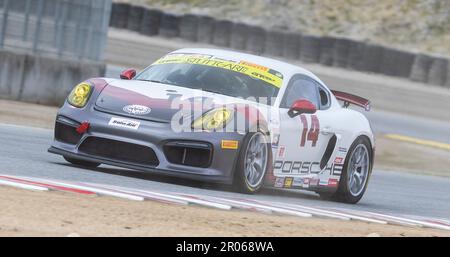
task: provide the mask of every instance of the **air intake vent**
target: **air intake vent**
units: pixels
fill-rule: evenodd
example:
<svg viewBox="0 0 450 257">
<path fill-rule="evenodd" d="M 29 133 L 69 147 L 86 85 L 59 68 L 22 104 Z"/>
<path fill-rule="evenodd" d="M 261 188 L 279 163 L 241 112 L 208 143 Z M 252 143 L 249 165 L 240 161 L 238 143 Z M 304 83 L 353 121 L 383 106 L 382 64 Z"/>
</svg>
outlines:
<svg viewBox="0 0 450 257">
<path fill-rule="evenodd" d="M 168 161 L 171 163 L 189 166 L 200 167 L 204 168 L 209 167 L 211 162 L 212 156 L 212 147 L 210 144 L 201 142 L 169 142 L 164 147 L 164 153 Z"/>
<path fill-rule="evenodd" d="M 55 129 L 55 139 L 58 141 L 66 143 L 75 145 L 79 142 L 82 136 L 81 134 L 77 133 L 76 128 L 74 127 L 60 122 L 56 122 Z"/>
<path fill-rule="evenodd" d="M 79 151 L 87 154 L 104 158 L 115 160 L 142 165 L 155 166 L 159 165 L 159 161 L 155 153 L 151 148 L 144 146 L 125 142 L 119 141 L 96 137 L 89 137 L 85 139 L 79 148 Z"/>
</svg>

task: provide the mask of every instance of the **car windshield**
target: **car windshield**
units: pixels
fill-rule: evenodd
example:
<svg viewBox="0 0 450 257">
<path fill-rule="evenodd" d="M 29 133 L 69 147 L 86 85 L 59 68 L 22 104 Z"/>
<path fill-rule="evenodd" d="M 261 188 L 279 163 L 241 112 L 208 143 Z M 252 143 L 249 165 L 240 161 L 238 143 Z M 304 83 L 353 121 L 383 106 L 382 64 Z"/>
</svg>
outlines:
<svg viewBox="0 0 450 257">
<path fill-rule="evenodd" d="M 140 73 L 135 79 L 140 80 L 168 84 L 182 87 L 202 90 L 234 97 L 238 97 L 271 105 L 273 102 L 273 98 L 277 96 L 282 81 L 282 77 L 281 73 L 275 71 L 258 65 L 251 64 L 247 62 L 233 62 L 202 55 L 173 54 L 165 56 Z"/>
</svg>

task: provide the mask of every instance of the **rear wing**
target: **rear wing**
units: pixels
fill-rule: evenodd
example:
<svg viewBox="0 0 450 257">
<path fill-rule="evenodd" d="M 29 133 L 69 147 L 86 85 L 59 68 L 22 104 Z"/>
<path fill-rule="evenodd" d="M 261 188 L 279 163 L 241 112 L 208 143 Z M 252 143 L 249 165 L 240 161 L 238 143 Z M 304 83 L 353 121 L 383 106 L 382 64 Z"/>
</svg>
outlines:
<svg viewBox="0 0 450 257">
<path fill-rule="evenodd" d="M 344 103 L 343 107 L 347 108 L 351 104 L 364 108 L 367 112 L 371 110 L 371 104 L 370 100 L 352 94 L 339 91 L 332 90 L 332 92 L 337 99 L 337 100 L 345 102 Z"/>
</svg>

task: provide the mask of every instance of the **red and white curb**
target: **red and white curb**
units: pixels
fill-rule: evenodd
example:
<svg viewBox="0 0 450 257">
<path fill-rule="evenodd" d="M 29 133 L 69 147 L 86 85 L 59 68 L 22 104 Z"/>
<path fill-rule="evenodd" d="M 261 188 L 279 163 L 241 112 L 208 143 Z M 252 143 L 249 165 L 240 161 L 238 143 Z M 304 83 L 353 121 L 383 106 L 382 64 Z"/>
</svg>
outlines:
<svg viewBox="0 0 450 257">
<path fill-rule="evenodd" d="M 437 218 L 410 216 L 406 215 L 396 215 L 357 210 L 341 208 L 337 208 L 315 207 L 289 203 L 274 202 L 228 197 L 222 197 L 198 195 L 181 193 L 143 190 L 102 184 L 78 182 L 72 182 L 59 180 L 6 175 L 0 175 L 0 185 L 17 187 L 24 189 L 43 191 L 54 190 L 89 195 L 102 195 L 137 201 L 142 201 L 147 200 L 173 204 L 190 205 L 196 205 L 224 210 L 237 209 L 268 214 L 277 214 L 295 216 L 305 218 L 313 217 L 346 220 L 353 220 L 379 224 L 390 224 L 407 226 L 433 228 L 446 230 L 450 231 L 450 220 Z"/>
</svg>

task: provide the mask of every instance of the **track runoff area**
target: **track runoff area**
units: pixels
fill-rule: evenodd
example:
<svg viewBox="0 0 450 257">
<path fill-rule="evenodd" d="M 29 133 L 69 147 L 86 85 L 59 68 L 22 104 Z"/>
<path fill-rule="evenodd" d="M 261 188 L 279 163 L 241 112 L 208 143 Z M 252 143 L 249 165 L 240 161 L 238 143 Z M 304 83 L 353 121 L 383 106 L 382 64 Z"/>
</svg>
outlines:
<svg viewBox="0 0 450 257">
<path fill-rule="evenodd" d="M 294 204 L 263 200 L 247 199 L 243 197 L 222 197 L 185 193 L 148 190 L 144 190 L 126 187 L 103 184 L 84 182 L 76 182 L 61 180 L 21 176 L 4 175 L 0 175 L 0 185 L 8 186 L 31 190 L 42 191 L 47 191 L 51 190 L 68 192 L 77 194 L 92 195 L 116 197 L 132 201 L 155 201 L 169 204 L 184 205 L 196 205 L 208 208 L 213 208 L 228 211 L 235 209 L 253 212 L 258 212 L 266 214 L 273 214 L 295 216 L 301 218 L 328 218 L 349 221 L 361 221 L 370 223 L 431 228 L 450 231 L 450 220 L 428 217 L 410 217 L 407 215 L 392 215 L 368 211 L 363 211 L 346 208 L 318 207 L 300 204 Z"/>
</svg>

